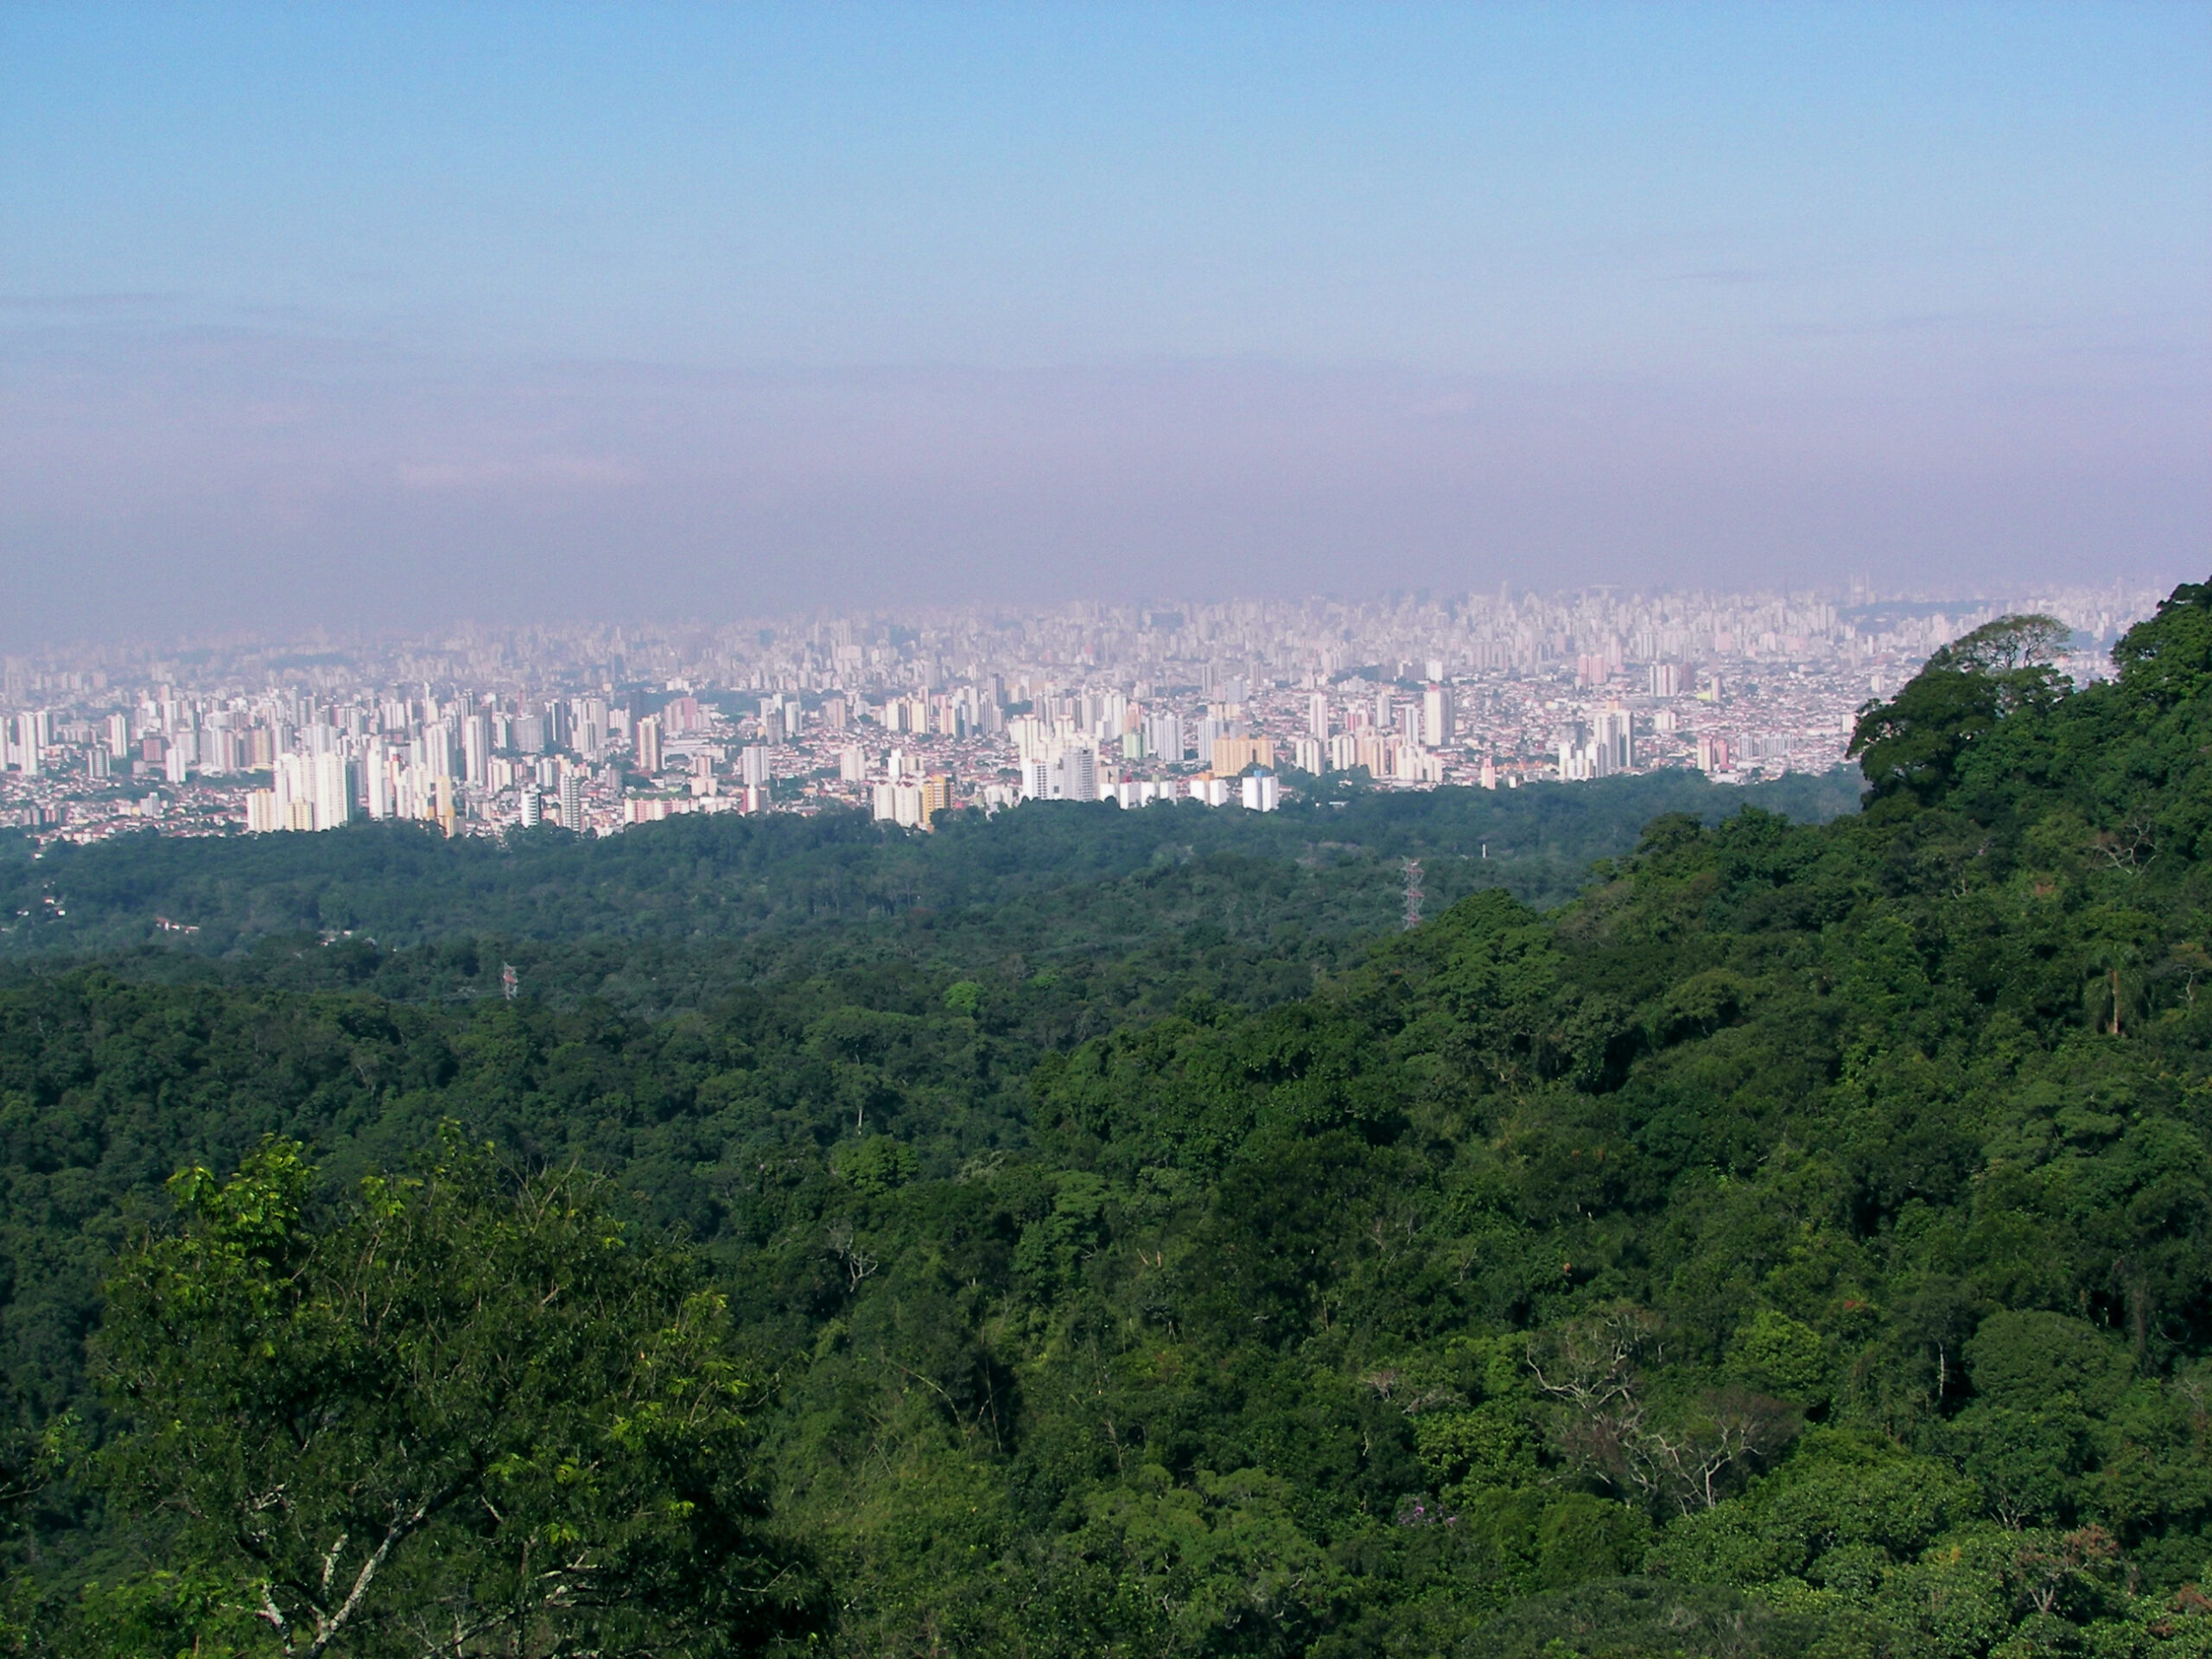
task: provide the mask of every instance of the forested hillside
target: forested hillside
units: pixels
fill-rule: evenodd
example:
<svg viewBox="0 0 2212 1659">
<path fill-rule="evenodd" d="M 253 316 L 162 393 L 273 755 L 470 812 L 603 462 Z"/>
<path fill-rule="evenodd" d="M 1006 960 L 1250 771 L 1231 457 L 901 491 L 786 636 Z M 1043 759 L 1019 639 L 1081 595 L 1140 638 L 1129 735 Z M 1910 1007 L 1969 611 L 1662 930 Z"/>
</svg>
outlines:
<svg viewBox="0 0 2212 1659">
<path fill-rule="evenodd" d="M 1948 648 L 1860 729 L 1869 804 L 1827 824 L 1662 811 L 1555 911 L 1486 887 L 1416 930 L 1318 952 L 1237 932 L 1185 943 L 1235 893 L 1318 867 L 1098 854 L 1069 930 L 1116 943 L 1051 966 L 1052 884 L 1020 924 L 900 918 L 927 930 L 770 956 L 656 1005 L 580 995 L 454 1002 L 434 971 L 365 953 L 359 977 L 413 1000 L 315 982 L 341 947 L 290 943 L 171 973 L 137 957 L 25 974 L 0 994 L 0 1089 L 18 1645 L 71 1652 L 715 1652 L 804 1645 L 836 1654 L 2198 1656 L 2212 1652 L 2212 977 L 2204 864 L 2212 821 L 2212 585 L 2186 588 L 2120 645 L 2117 680 L 2075 691 L 2050 678 L 2035 619 L 1997 624 Z M 942 913 L 987 903 L 946 874 Z"/>
<path fill-rule="evenodd" d="M 416 823 L 359 824 L 335 833 L 184 840 L 144 832 L 86 847 L 56 843 L 35 858 L 20 834 L 0 839 L 0 958 L 159 944 L 216 957 L 265 938 L 339 934 L 372 938 L 388 949 L 474 935 L 520 942 L 772 938 L 825 925 L 857 925 L 915 913 L 955 918 L 981 910 L 997 928 L 1049 931 L 1024 906 L 1057 910 L 1064 894 L 1103 884 L 1141 882 L 1175 866 L 1251 860 L 1307 871 L 1314 906 L 1335 906 L 1366 933 L 1393 925 L 1402 858 L 1428 860 L 1427 885 L 1444 901 L 1493 884 L 1541 906 L 1572 898 L 1591 860 L 1628 851 L 1644 821 L 1668 810 L 1716 820 L 1748 802 L 1802 821 L 1825 821 L 1857 805 L 1850 774 L 1796 775 L 1740 789 L 1679 772 L 1606 779 L 1599 785 L 1489 791 L 1457 788 L 1399 794 L 1346 786 L 1265 816 L 1184 804 L 1124 812 L 1109 804 L 951 817 L 939 835 L 916 836 L 852 812 L 747 818 L 728 814 L 683 817 L 595 841 L 552 829 L 449 842 Z"/>
</svg>

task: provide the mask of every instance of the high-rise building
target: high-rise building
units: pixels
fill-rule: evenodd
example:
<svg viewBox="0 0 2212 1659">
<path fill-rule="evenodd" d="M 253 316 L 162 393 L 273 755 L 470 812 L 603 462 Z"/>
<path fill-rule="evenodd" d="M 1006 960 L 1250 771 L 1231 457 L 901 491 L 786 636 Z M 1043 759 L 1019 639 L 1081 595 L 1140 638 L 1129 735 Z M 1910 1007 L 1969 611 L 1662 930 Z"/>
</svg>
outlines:
<svg viewBox="0 0 2212 1659">
<path fill-rule="evenodd" d="M 582 776 L 578 771 L 564 771 L 559 784 L 559 807 L 561 827 L 572 832 L 581 833 L 584 827 L 582 793 Z"/>
<path fill-rule="evenodd" d="M 39 717 L 26 711 L 8 722 L 10 729 L 8 746 L 10 760 L 26 776 L 39 776 L 42 768 L 42 746 L 39 740 Z"/>
<path fill-rule="evenodd" d="M 1308 697 L 1308 729 L 1313 739 L 1325 743 L 1330 734 L 1329 702 L 1325 693 L 1316 690 Z"/>
<path fill-rule="evenodd" d="M 1625 708 L 1611 704 L 1598 715 L 1596 729 L 1597 776 L 1605 776 L 1627 772 L 1632 769 L 1633 752 L 1630 715 Z"/>
<path fill-rule="evenodd" d="M 380 740 L 372 743 L 361 762 L 364 777 L 366 815 L 371 820 L 380 821 L 395 817 L 397 809 L 396 781 L 393 776 L 393 761 Z"/>
<path fill-rule="evenodd" d="M 925 779 L 921 784 L 920 823 L 923 828 L 934 827 L 934 816 L 938 811 L 950 810 L 953 804 L 952 779 L 944 773 L 933 773 Z"/>
<path fill-rule="evenodd" d="M 1271 768 L 1274 763 L 1274 741 L 1268 737 L 1216 737 L 1212 743 L 1210 758 L 1212 771 L 1218 776 L 1233 777 L 1250 767 Z"/>
<path fill-rule="evenodd" d="M 525 785 L 520 792 L 518 818 L 522 828 L 536 828 L 541 823 L 543 810 L 542 798 L 534 788 Z"/>
<path fill-rule="evenodd" d="M 586 760 L 595 762 L 602 758 L 608 731 L 608 711 L 605 699 L 599 697 L 580 697 L 570 700 L 569 708 L 573 723 L 570 747 Z"/>
<path fill-rule="evenodd" d="M 658 717 L 649 715 L 639 719 L 633 730 L 638 770 L 649 776 L 658 773 L 662 769 L 662 725 Z"/>
<path fill-rule="evenodd" d="M 1656 697 L 1671 698 L 1679 696 L 1682 689 L 1682 671 L 1680 664 L 1670 662 L 1656 662 L 1649 664 L 1648 681 L 1649 694 Z"/>
<path fill-rule="evenodd" d="M 310 779 L 313 804 L 313 828 L 317 830 L 334 830 L 347 823 L 352 816 L 353 794 L 350 768 L 344 754 L 334 752 L 313 756 Z"/>
<path fill-rule="evenodd" d="M 1430 748 L 1451 747 L 1456 740 L 1456 711 L 1451 687 L 1433 682 L 1424 690 L 1421 739 Z"/>
<path fill-rule="evenodd" d="M 480 789 L 487 784 L 492 746 L 491 721 L 484 714 L 469 715 L 461 723 L 464 779 L 469 785 Z"/>
<path fill-rule="evenodd" d="M 1241 800 L 1244 809 L 1259 811 L 1273 811 L 1277 810 L 1280 803 L 1279 781 L 1271 772 L 1260 772 L 1243 777 L 1240 785 Z"/>
<path fill-rule="evenodd" d="M 1095 753 L 1087 747 L 1069 748 L 1061 757 L 1058 766 L 1061 780 L 1058 798 L 1088 802 L 1098 799 L 1096 761 Z"/>
<path fill-rule="evenodd" d="M 435 774 L 452 774 L 455 766 L 454 725 L 448 721 L 440 719 L 425 723 L 421 739 L 422 756 L 419 763 Z"/>
<path fill-rule="evenodd" d="M 770 752 L 766 745 L 754 744 L 744 747 L 741 753 L 741 783 L 749 787 L 765 787 L 770 783 Z"/>
<path fill-rule="evenodd" d="M 893 822 L 907 828 L 929 827 L 925 807 L 926 785 L 891 782 L 871 786 L 871 814 L 876 820 Z"/>
<path fill-rule="evenodd" d="M 1588 741 L 1587 728 L 1577 721 L 1562 728 L 1558 738 L 1559 772 L 1561 781 L 1584 781 L 1595 775 L 1592 746 Z"/>
</svg>

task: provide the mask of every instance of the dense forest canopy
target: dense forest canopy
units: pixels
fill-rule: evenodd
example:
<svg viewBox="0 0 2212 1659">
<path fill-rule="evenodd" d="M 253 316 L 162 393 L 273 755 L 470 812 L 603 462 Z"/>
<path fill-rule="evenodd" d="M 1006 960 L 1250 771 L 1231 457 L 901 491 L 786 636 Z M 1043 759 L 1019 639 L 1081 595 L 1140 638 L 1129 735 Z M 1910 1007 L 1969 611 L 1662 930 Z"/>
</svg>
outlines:
<svg viewBox="0 0 2212 1659">
<path fill-rule="evenodd" d="M 1285 814 L 1271 846 L 1128 841 L 1144 815 L 1034 814 L 1016 845 L 980 826 L 894 845 L 834 824 L 787 870 L 770 849 L 700 846 L 691 876 L 654 874 L 639 838 L 613 855 L 563 846 L 434 878 L 455 920 L 371 945 L 297 937 L 304 899 L 404 918 L 414 848 L 268 877 L 158 847 L 135 898 L 126 849 L 72 892 L 53 944 L 106 958 L 22 961 L 0 997 L 12 1638 L 25 1651 L 257 1653 L 349 1653 L 813 1650 L 858 1654 L 2160 1656 L 2212 1654 L 2212 1009 L 2205 864 L 2212 810 L 2212 584 L 2183 587 L 2115 652 L 2117 678 L 2075 690 L 2050 676 L 2041 619 L 2014 619 L 1958 642 L 1859 728 L 1868 804 L 1827 823 L 1663 801 L 1554 909 L 1548 887 L 1467 879 L 1421 927 L 1388 931 L 1390 859 L 1446 851 L 1453 826 L 1384 834 L 1395 802 L 1313 809 L 1362 823 L 1357 880 L 1330 896 L 1315 830 Z M 151 893 L 200 893 L 220 949 L 149 955 L 124 928 Z M 467 957 L 539 947 L 519 1000 L 453 998 Z M 675 922 L 747 892 L 766 893 L 743 925 Z M 852 913 L 804 918 L 843 880 Z"/>
<path fill-rule="evenodd" d="M 1572 897 L 1592 859 L 1628 852 L 1643 822 L 1668 810 L 1716 820 L 1748 802 L 1803 820 L 1827 820 L 1858 805 L 1850 774 L 1796 774 L 1739 789 L 1677 771 L 1606 780 L 1601 786 L 1385 792 L 1338 781 L 1265 816 L 1186 803 L 1124 811 L 1110 804 L 948 817 L 939 835 L 914 836 L 843 808 L 810 816 L 692 816 L 596 840 L 549 828 L 449 842 L 421 823 L 361 823 L 334 833 L 180 839 L 146 831 L 88 846 L 34 843 L 17 831 L 0 838 L 0 959 L 159 943 L 206 957 L 298 934 L 372 938 L 389 949 L 471 935 L 524 944 L 593 937 L 639 941 L 757 938 L 916 915 L 953 918 L 982 909 L 1001 927 L 1023 924 L 1019 900 L 1060 904 L 1071 891 L 1154 880 L 1166 868 L 1259 861 L 1304 871 L 1319 899 L 1351 907 L 1370 935 L 1392 925 L 1401 860 L 1426 859 L 1429 887 L 1446 902 L 1480 886 L 1504 886 L 1531 904 L 1553 905 Z"/>
</svg>

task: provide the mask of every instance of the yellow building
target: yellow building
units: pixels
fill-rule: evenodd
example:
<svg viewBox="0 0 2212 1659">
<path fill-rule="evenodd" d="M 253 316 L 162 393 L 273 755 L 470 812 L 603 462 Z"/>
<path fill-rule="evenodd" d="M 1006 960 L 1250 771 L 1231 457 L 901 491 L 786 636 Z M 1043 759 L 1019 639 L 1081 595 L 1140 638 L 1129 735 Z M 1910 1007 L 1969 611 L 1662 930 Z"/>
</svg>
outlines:
<svg viewBox="0 0 2212 1659">
<path fill-rule="evenodd" d="M 948 810 L 954 804 L 952 780 L 949 775 L 940 773 L 929 775 L 921 784 L 921 826 L 926 828 L 933 827 L 933 817 L 938 810 Z"/>
<path fill-rule="evenodd" d="M 1217 776 L 1235 777 L 1252 766 L 1271 769 L 1274 763 L 1274 742 L 1270 737 L 1217 737 L 1213 740 L 1211 753 L 1211 770 Z"/>
</svg>

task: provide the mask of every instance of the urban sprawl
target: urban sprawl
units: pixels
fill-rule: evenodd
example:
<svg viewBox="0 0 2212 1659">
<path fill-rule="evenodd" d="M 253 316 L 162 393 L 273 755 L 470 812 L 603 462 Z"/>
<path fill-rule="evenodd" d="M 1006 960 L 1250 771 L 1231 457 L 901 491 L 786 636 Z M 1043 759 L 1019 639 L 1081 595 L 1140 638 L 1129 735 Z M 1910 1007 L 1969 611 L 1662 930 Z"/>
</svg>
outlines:
<svg viewBox="0 0 2212 1659">
<path fill-rule="evenodd" d="M 1728 781 L 1840 763 L 1858 709 L 1901 685 L 1937 646 L 2005 611 L 2047 611 L 2075 630 L 2064 669 L 2079 679 L 2104 671 L 2111 640 L 2154 607 L 2158 591 L 2112 586 L 1972 599 L 1619 592 L 1114 607 L 1097 604 L 762 620 L 724 626 L 461 628 L 441 639 L 362 643 L 238 641 L 55 651 L 0 662 L 6 713 L 0 822 L 44 840 L 92 841 L 124 830 L 204 835 L 329 830 L 358 819 L 420 819 L 455 835 L 550 824 L 599 835 L 690 811 L 786 812 L 855 807 L 921 830 L 948 809 L 995 810 L 1037 799 L 1144 804 L 1182 798 L 1263 811 L 1335 773 L 1390 790 L 1571 782 L 1658 767 L 1693 767 Z"/>
</svg>

